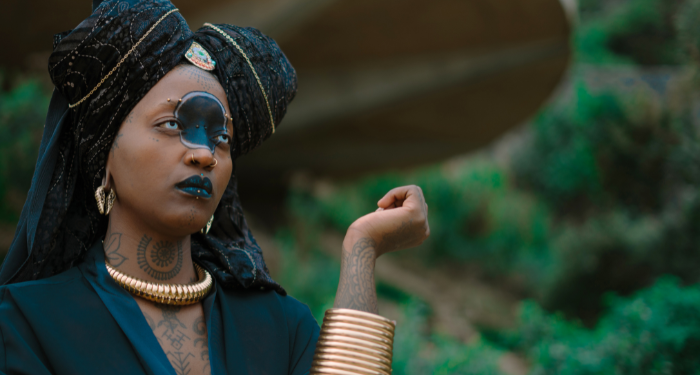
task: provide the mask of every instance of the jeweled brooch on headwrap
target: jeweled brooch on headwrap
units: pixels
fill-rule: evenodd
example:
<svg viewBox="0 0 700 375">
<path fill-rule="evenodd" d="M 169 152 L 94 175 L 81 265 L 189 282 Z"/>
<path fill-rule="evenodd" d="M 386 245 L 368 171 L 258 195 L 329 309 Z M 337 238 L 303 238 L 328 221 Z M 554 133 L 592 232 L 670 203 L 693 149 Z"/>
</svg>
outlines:
<svg viewBox="0 0 700 375">
<path fill-rule="evenodd" d="M 209 54 L 201 45 L 196 42 L 193 42 L 185 54 L 186 59 L 196 66 L 202 69 L 209 71 L 213 70 L 215 68 L 216 62 L 211 58 Z"/>
</svg>

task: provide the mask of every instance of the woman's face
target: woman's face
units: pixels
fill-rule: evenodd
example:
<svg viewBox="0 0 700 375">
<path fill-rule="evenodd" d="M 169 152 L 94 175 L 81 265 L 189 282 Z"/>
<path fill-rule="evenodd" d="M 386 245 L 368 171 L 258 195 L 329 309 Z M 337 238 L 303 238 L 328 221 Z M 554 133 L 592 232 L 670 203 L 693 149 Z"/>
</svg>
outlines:
<svg viewBox="0 0 700 375">
<path fill-rule="evenodd" d="M 118 196 L 110 215 L 119 215 L 134 225 L 168 236 L 182 236 L 197 232 L 206 224 L 215 210 L 225 190 L 232 173 L 231 144 L 233 126 L 226 117 L 231 113 L 223 88 L 212 74 L 191 65 L 180 65 L 164 76 L 135 107 L 122 124 L 113 144 L 107 163 L 108 184 Z"/>
</svg>

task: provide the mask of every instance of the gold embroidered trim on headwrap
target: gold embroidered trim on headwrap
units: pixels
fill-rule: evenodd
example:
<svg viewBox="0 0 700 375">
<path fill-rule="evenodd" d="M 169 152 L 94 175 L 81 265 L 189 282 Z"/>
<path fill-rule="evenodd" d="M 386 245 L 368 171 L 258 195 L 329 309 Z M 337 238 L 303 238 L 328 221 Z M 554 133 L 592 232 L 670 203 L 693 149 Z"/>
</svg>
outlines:
<svg viewBox="0 0 700 375">
<path fill-rule="evenodd" d="M 80 104 L 90 97 L 121 65 L 128 57 L 138 46 L 155 28 L 155 27 L 169 15 L 174 12 L 180 11 L 176 8 L 169 11 L 160 18 L 139 40 L 122 58 L 118 63 L 108 74 L 104 76 L 98 84 L 85 96 L 80 100 L 73 104 L 69 104 L 69 108 L 73 108 Z"/>
<path fill-rule="evenodd" d="M 229 41 L 243 56 L 247 62 L 253 73 L 256 79 L 262 93 L 264 97 L 267 107 L 272 127 L 272 133 L 275 134 L 275 127 L 274 120 L 272 114 L 270 105 L 266 94 L 260 79 L 255 69 L 252 64 L 247 55 L 240 46 L 236 43 L 234 39 L 232 38 L 222 30 L 214 25 L 210 23 L 205 23 L 204 26 L 209 27 L 217 31 Z"/>
</svg>

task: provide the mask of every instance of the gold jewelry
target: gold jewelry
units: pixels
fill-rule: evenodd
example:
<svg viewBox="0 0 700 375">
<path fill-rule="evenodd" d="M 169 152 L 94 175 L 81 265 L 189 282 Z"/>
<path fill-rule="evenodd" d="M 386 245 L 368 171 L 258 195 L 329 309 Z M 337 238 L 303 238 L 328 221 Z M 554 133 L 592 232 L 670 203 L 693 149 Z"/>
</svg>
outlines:
<svg viewBox="0 0 700 375">
<path fill-rule="evenodd" d="M 209 165 L 209 167 L 214 168 L 218 163 L 217 159 L 214 158 L 214 163 L 213 165 Z"/>
<path fill-rule="evenodd" d="M 108 215 L 112 208 L 116 198 L 116 194 L 113 189 L 110 189 L 110 192 L 106 197 L 104 189 L 106 187 L 103 185 L 98 187 L 95 193 L 95 199 L 96 199 L 99 212 L 104 215 Z"/>
<path fill-rule="evenodd" d="M 215 69 L 216 63 L 211 57 L 206 49 L 197 42 L 192 42 L 189 48 L 185 54 L 186 59 L 196 66 L 204 70 L 211 71 Z"/>
<path fill-rule="evenodd" d="M 95 198 L 97 202 L 97 206 L 100 214 L 104 214 L 104 207 L 105 199 L 104 186 L 99 186 L 95 192 Z"/>
<path fill-rule="evenodd" d="M 392 371 L 393 343 L 395 327 L 395 322 L 378 315 L 350 309 L 330 309 L 326 311 L 316 348 L 310 374 L 339 374 L 352 375 L 356 374 L 371 375 L 390 375 Z"/>
<path fill-rule="evenodd" d="M 191 156 L 192 164 L 196 164 L 197 163 L 194 158 L 194 154 L 192 152 Z"/>
<path fill-rule="evenodd" d="M 110 192 L 107 197 L 105 211 L 105 215 L 109 214 L 112 208 L 116 198 L 116 194 L 114 190 L 115 189 L 110 189 Z"/>
<path fill-rule="evenodd" d="M 113 267 L 106 261 L 105 262 L 107 269 L 111 277 L 123 288 L 135 295 L 154 302 L 169 305 L 189 305 L 197 303 L 206 297 L 211 289 L 213 284 L 211 275 L 204 268 L 193 262 L 199 281 L 188 284 L 172 284 L 154 283 L 143 280 L 124 274 Z"/>
<path fill-rule="evenodd" d="M 259 87 L 262 93 L 266 103 L 272 127 L 272 133 L 275 134 L 275 126 L 274 121 L 269 102 L 267 96 L 260 79 L 253 65 L 247 55 L 240 46 L 236 43 L 234 39 L 232 38 L 222 30 L 214 25 L 210 23 L 205 23 L 204 26 L 212 28 L 226 38 L 239 52 L 243 56 L 253 73 L 255 77 Z"/>
<path fill-rule="evenodd" d="M 208 234 L 214 219 L 214 215 L 212 215 L 206 226 L 201 229 L 200 232 L 200 233 L 204 234 Z"/>
<path fill-rule="evenodd" d="M 69 104 L 69 108 L 73 108 L 80 104 L 88 98 L 104 83 L 106 79 L 110 77 L 121 65 L 149 34 L 154 30 L 157 25 L 161 22 L 169 15 L 174 12 L 180 11 L 177 9 L 172 9 L 165 14 L 144 34 L 132 48 L 128 51 L 111 71 L 105 75 L 97 85 L 85 96 L 77 102 L 73 104 Z"/>
</svg>

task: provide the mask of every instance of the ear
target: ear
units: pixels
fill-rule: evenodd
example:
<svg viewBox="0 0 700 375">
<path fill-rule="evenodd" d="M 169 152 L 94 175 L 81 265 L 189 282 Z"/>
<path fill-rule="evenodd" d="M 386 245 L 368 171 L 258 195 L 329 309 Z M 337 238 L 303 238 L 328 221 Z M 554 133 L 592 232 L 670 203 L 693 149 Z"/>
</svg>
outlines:
<svg viewBox="0 0 700 375">
<path fill-rule="evenodd" d="M 112 189 L 114 185 L 110 171 L 110 159 L 109 157 L 105 167 L 105 174 L 102 180 L 102 185 L 105 187 L 105 191 L 108 192 Z"/>
</svg>

